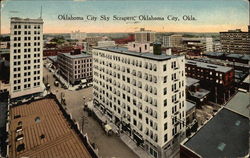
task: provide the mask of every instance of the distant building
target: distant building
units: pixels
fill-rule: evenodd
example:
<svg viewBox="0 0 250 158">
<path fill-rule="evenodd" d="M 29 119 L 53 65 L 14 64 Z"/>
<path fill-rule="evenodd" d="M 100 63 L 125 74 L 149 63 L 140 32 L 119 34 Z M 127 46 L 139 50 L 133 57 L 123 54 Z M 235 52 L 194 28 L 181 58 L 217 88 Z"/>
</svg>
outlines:
<svg viewBox="0 0 250 158">
<path fill-rule="evenodd" d="M 8 42 L 6 41 L 0 41 L 0 47 L 1 49 L 5 49 L 9 48 L 10 44 L 9 40 Z"/>
<path fill-rule="evenodd" d="M 220 32 L 220 40 L 222 47 L 222 51 L 226 53 L 233 53 L 246 54 L 250 54 L 250 32 L 243 32 L 239 29 L 235 29 L 237 30 L 230 30 L 227 32 Z"/>
<path fill-rule="evenodd" d="M 100 36 L 95 36 L 93 37 L 88 37 L 86 38 L 86 42 L 87 42 L 89 46 L 97 46 L 98 41 L 102 41 L 102 37 Z"/>
<path fill-rule="evenodd" d="M 65 80 L 74 85 L 74 84 L 81 83 L 81 80 L 85 79 L 87 82 L 91 82 L 92 80 L 92 56 L 87 54 L 80 53 L 80 51 L 76 52 L 72 51 L 73 52 L 66 53 L 62 53 L 58 54 L 57 61 L 58 66 L 60 75 L 65 78 Z"/>
<path fill-rule="evenodd" d="M 145 28 L 141 28 L 140 31 L 135 32 L 135 42 L 142 43 L 151 43 L 155 42 L 155 32 L 148 30 L 143 29 Z"/>
<path fill-rule="evenodd" d="M 78 40 L 81 41 L 86 39 L 87 35 L 85 32 L 80 32 L 79 30 L 77 31 L 72 31 L 70 34 L 70 39 L 74 40 Z"/>
<path fill-rule="evenodd" d="M 200 85 L 205 89 L 210 90 L 211 94 L 209 97 L 209 99 L 217 103 L 224 103 L 234 92 L 234 70 L 233 68 L 219 65 L 212 64 L 194 60 L 186 60 L 186 76 L 194 78 L 200 80 Z"/>
<path fill-rule="evenodd" d="M 175 34 L 177 35 L 163 36 L 162 41 L 164 42 L 162 43 L 164 47 L 181 47 L 182 45 L 182 35 L 181 35 Z"/>
<path fill-rule="evenodd" d="M 11 84 L 10 92 L 10 96 L 13 100 L 13 98 L 23 97 L 37 94 L 38 95 L 44 91 L 43 78 L 43 20 L 39 18 L 40 19 L 25 19 L 14 17 L 16 18 L 11 18 L 10 29 L 11 34 L 10 41 L 10 86 Z"/>
<path fill-rule="evenodd" d="M 185 127 L 184 123 L 186 119 L 185 90 L 185 60 L 184 56 L 177 56 L 162 54 L 160 46 L 156 43 L 153 47 L 154 53 L 142 53 L 135 51 L 129 51 L 127 48 L 117 47 L 97 48 L 93 49 L 93 91 L 94 97 L 93 101 L 95 106 L 109 117 L 123 132 L 127 134 L 150 155 L 155 158 L 162 158 L 169 157 L 179 149 L 179 141 L 185 137 Z"/>
<path fill-rule="evenodd" d="M 106 41 L 98 41 L 97 44 L 98 47 L 104 47 L 115 46 L 115 41 L 111 41 L 110 40 Z"/>
<path fill-rule="evenodd" d="M 209 52 L 213 52 L 214 50 L 213 46 L 214 46 L 213 42 L 213 38 L 211 37 L 206 37 L 206 51 Z"/>
</svg>

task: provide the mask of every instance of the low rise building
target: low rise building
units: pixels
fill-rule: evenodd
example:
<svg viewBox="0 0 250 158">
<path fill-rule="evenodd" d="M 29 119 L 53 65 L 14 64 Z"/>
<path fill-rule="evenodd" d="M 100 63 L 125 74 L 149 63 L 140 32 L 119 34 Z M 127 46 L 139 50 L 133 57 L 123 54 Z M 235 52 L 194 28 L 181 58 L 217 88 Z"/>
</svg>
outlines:
<svg viewBox="0 0 250 158">
<path fill-rule="evenodd" d="M 202 127 L 198 129 L 198 131 L 188 139 L 184 140 L 181 144 L 180 151 L 180 156 L 184 158 L 197 158 L 234 157 L 249 157 L 249 129 L 250 131 L 249 120 L 250 117 L 249 112 L 249 93 L 238 92 L 221 110 Z"/>
<path fill-rule="evenodd" d="M 90 146 L 83 138 L 79 133 L 81 133 L 77 129 L 76 125 L 72 124 L 73 121 L 70 121 L 69 115 L 62 111 L 62 106 L 58 105 L 56 100 L 52 98 L 47 98 L 39 100 L 30 102 L 31 103 L 23 104 L 11 107 L 10 111 L 9 122 L 7 129 L 9 133 L 9 140 L 7 157 L 15 158 L 22 157 L 56 157 L 93 158 L 97 158 Z"/>
<path fill-rule="evenodd" d="M 186 77 L 186 93 L 187 99 L 191 100 L 199 107 L 206 102 L 210 92 L 207 90 L 200 87 L 200 83 L 198 82 L 201 82 L 197 79 L 192 78 L 190 77 Z"/>
<path fill-rule="evenodd" d="M 209 100 L 216 102 L 214 103 L 219 103 L 221 104 L 225 102 L 234 92 L 234 69 L 230 67 L 207 63 L 201 61 L 191 60 L 186 60 L 186 76 L 194 78 L 200 80 L 200 85 L 205 89 L 210 91 L 211 95 L 209 96 Z"/>
<path fill-rule="evenodd" d="M 67 81 L 72 85 L 81 83 L 82 80 L 86 80 L 86 82 L 92 82 L 92 56 L 88 54 L 81 53 L 80 51 L 76 52 L 72 51 L 73 52 L 65 53 L 60 53 L 57 57 L 57 62 L 60 75 Z"/>
<path fill-rule="evenodd" d="M 111 41 L 110 40 L 106 41 L 98 41 L 97 44 L 98 47 L 104 47 L 115 46 L 115 41 Z"/>
</svg>

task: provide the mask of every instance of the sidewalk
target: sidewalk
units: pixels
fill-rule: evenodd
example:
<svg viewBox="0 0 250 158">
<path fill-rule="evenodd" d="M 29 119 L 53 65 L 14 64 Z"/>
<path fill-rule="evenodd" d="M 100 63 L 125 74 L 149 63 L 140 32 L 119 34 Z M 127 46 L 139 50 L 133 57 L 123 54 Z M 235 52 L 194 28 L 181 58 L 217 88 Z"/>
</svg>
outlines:
<svg viewBox="0 0 250 158">
<path fill-rule="evenodd" d="M 141 148 L 142 147 L 137 146 L 136 142 L 133 141 L 129 136 L 124 133 L 120 133 L 120 139 L 135 153 L 138 157 L 143 158 L 152 158 L 146 151 Z M 112 122 L 111 121 L 107 116 L 101 113 L 101 111 L 93 106 L 93 102 L 87 102 L 88 108 L 92 110 L 101 121 L 102 119 L 102 122 L 106 122 L 112 127 L 112 131 L 115 133 L 117 133 L 119 130 L 119 128 Z"/>
<path fill-rule="evenodd" d="M 140 147 L 136 145 L 136 143 L 127 135 L 123 133 L 119 135 L 121 136 L 120 137 L 123 142 L 135 153 L 141 158 L 152 158 L 147 152 Z"/>
</svg>

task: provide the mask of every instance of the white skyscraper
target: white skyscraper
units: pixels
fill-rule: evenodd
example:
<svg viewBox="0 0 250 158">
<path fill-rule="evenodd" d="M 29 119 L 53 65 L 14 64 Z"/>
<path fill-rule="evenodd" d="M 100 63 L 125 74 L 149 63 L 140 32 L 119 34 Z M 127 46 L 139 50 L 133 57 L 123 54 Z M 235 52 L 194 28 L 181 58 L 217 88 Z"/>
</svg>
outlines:
<svg viewBox="0 0 250 158">
<path fill-rule="evenodd" d="M 40 93 L 44 91 L 43 78 L 43 21 L 41 18 L 37 19 L 25 19 L 13 17 L 10 22 L 10 83 L 11 87 L 10 91 L 10 95 L 12 99 L 24 96 L 35 95 Z"/>
<path fill-rule="evenodd" d="M 130 136 L 137 144 L 141 146 L 154 158 L 163 158 L 168 157 L 178 150 L 178 144 L 181 138 L 185 137 L 185 125 L 184 121 L 186 120 L 185 108 L 185 60 L 184 56 L 177 56 L 162 54 L 160 49 L 154 49 L 154 53 L 142 53 L 130 51 L 126 48 L 114 47 L 108 47 L 104 48 L 97 48 L 93 49 L 93 83 L 94 105 L 112 120 L 122 131 Z"/>
</svg>

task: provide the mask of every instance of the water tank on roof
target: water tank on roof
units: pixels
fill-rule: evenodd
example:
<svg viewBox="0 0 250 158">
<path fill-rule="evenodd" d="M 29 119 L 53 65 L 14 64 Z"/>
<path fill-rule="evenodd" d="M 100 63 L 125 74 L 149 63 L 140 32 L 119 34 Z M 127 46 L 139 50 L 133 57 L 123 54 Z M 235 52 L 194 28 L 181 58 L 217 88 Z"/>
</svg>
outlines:
<svg viewBox="0 0 250 158">
<path fill-rule="evenodd" d="M 157 42 L 156 42 L 154 43 L 153 44 L 153 54 L 157 55 L 161 55 L 162 53 L 161 47 L 161 43 Z"/>
</svg>

